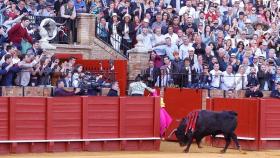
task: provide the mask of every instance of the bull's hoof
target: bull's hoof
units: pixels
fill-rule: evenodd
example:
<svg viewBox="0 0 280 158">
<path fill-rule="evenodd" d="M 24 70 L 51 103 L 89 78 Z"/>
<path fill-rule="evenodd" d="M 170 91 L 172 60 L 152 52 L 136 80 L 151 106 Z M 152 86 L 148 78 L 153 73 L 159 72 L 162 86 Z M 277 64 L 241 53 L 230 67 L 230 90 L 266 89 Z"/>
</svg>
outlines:
<svg viewBox="0 0 280 158">
<path fill-rule="evenodd" d="M 221 154 L 222 152 L 222 154 L 226 152 L 227 151 L 223 149 L 223 150 L 220 151 Z"/>
<path fill-rule="evenodd" d="M 185 150 L 182 152 L 186 153 L 189 153 L 189 150 Z"/>
</svg>

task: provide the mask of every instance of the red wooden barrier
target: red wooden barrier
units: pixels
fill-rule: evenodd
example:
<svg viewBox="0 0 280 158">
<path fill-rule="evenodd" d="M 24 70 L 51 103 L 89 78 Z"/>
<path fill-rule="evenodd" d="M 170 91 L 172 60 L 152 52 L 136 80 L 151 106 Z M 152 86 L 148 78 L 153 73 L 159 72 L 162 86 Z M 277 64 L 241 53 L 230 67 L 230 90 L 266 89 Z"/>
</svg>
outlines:
<svg viewBox="0 0 280 158">
<path fill-rule="evenodd" d="M 278 99 L 261 99 L 260 102 L 261 102 L 260 109 L 260 149 L 279 149 L 280 147 L 280 100 Z"/>
<path fill-rule="evenodd" d="M 120 89 L 120 94 L 121 96 L 125 96 L 127 87 L 127 61 L 125 60 L 114 60 L 114 71 L 112 71 L 112 73 L 111 77 L 113 77 L 115 76 L 115 81 L 116 79 L 119 83 Z M 101 75 L 102 73 L 102 71 L 100 71 L 101 66 L 100 63 L 102 64 L 102 70 L 104 70 L 104 73 L 108 72 L 110 69 L 110 65 L 109 60 L 77 60 L 78 65 L 79 64 L 82 64 L 84 68 L 84 70 L 89 71 L 100 72 Z M 110 78 L 112 79 L 114 78 Z"/>
<path fill-rule="evenodd" d="M 173 129 L 178 127 L 179 123 L 182 118 L 187 116 L 188 113 L 194 110 L 200 110 L 202 107 L 202 92 L 201 90 L 193 89 L 188 89 L 170 88 L 166 88 L 164 92 L 164 98 L 166 109 L 171 116 L 173 120 L 170 126 L 167 130 L 166 136 L 168 136 Z M 174 135 L 168 140 L 177 140 Z"/>
<path fill-rule="evenodd" d="M 0 98 L 0 153 L 18 153 L 39 152 L 78 151 L 130 150 L 159 150 L 159 98 L 151 97 L 64 97 L 52 98 L 13 97 L 9 98 Z"/>
<path fill-rule="evenodd" d="M 248 150 L 258 150 L 259 148 L 259 125 L 258 120 L 260 119 L 259 116 L 259 100 L 257 99 L 234 99 L 214 98 L 207 102 L 207 109 L 210 110 L 217 111 L 228 110 L 232 110 L 238 113 L 238 126 L 235 132 L 236 132 L 237 135 L 242 148 Z M 215 146 L 220 147 L 224 147 L 225 143 L 225 139 L 216 138 L 212 140 L 212 145 Z M 231 147 L 235 148 L 234 143 L 231 143 Z"/>
</svg>

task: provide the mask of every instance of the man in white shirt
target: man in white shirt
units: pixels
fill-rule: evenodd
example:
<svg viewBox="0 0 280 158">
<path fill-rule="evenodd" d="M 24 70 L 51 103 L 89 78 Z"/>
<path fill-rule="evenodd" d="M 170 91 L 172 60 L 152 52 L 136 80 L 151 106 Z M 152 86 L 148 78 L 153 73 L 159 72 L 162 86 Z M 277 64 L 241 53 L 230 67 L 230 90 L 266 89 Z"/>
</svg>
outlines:
<svg viewBox="0 0 280 158">
<path fill-rule="evenodd" d="M 185 58 L 189 56 L 188 51 L 189 47 L 193 46 L 192 45 L 192 43 L 190 43 L 188 38 L 189 37 L 185 36 L 183 38 L 183 44 L 180 46 L 179 51 L 179 55 L 180 59 L 184 60 Z"/>
<path fill-rule="evenodd" d="M 233 68 L 232 65 L 228 65 L 226 69 L 227 70 L 223 72 L 222 75 L 223 75 L 222 80 L 222 89 L 225 90 L 234 89 L 235 83 L 235 79 L 233 74 L 232 73 Z"/>
<path fill-rule="evenodd" d="M 187 14 L 193 18 L 195 18 L 195 12 L 196 14 L 194 7 L 193 9 L 191 0 L 186 0 L 186 6 L 182 7 L 179 12 L 179 16 L 181 16 L 186 13 L 189 13 Z"/>
<path fill-rule="evenodd" d="M 142 33 L 136 36 L 139 38 L 141 38 L 143 43 L 146 49 L 147 48 L 149 50 L 153 49 L 152 48 L 153 35 L 149 33 L 148 34 L 148 29 L 149 28 L 146 27 L 142 28 Z"/>
<path fill-rule="evenodd" d="M 210 74 L 212 78 L 211 87 L 219 89 L 218 88 L 220 87 L 221 79 L 222 72 L 219 70 L 219 64 L 217 63 L 214 64 L 214 69 L 210 71 Z"/>
<path fill-rule="evenodd" d="M 169 33 L 165 34 L 165 38 L 169 37 L 171 39 L 171 43 L 177 45 L 178 41 L 179 43 L 179 38 L 177 34 L 175 32 L 174 34 L 173 26 L 169 26 L 168 28 L 168 32 Z"/>
</svg>

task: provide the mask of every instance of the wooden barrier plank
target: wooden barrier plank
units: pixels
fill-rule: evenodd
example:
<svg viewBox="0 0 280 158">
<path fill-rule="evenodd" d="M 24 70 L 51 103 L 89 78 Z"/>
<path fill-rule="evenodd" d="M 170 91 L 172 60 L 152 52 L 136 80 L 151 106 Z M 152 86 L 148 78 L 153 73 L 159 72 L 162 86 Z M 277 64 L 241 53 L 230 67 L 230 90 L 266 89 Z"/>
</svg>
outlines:
<svg viewBox="0 0 280 158">
<path fill-rule="evenodd" d="M 260 148 L 263 149 L 279 149 L 280 147 L 280 105 L 280 100 L 278 99 L 261 99 L 260 112 Z"/>
</svg>

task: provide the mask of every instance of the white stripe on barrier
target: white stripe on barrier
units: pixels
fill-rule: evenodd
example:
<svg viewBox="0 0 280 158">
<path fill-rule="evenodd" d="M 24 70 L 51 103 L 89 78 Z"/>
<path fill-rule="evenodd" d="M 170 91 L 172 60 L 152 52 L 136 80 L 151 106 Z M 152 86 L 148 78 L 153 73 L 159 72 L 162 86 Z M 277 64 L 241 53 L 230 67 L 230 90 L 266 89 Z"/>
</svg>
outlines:
<svg viewBox="0 0 280 158">
<path fill-rule="evenodd" d="M 141 140 L 160 140 L 160 138 L 158 137 L 148 137 L 146 138 L 109 138 L 101 139 L 103 138 L 93 139 L 67 139 L 51 140 L 5 140 L 1 140 L 0 143 L 37 143 L 41 142 L 39 143 L 46 142 L 78 142 L 95 141 L 124 141 Z"/>
<path fill-rule="evenodd" d="M 238 139 L 243 140 L 257 140 L 255 138 L 249 137 L 237 137 Z M 217 135 L 216 137 L 220 138 L 224 138 L 224 136 L 222 135 Z"/>
<path fill-rule="evenodd" d="M 261 138 L 261 140 L 268 141 L 279 141 L 280 139 L 280 138 Z"/>
</svg>

